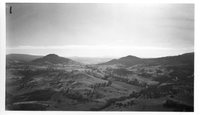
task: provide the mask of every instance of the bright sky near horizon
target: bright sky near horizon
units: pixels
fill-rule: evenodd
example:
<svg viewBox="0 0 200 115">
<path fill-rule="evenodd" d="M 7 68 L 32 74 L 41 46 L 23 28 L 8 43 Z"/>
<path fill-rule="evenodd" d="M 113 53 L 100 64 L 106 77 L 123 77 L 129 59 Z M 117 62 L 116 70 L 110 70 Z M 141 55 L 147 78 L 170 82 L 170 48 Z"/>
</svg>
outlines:
<svg viewBox="0 0 200 115">
<path fill-rule="evenodd" d="M 38 3 L 40 4 L 32 3 L 10 3 L 7 4 L 6 19 L 6 41 L 7 53 L 15 53 L 28 54 L 45 55 L 51 53 L 55 53 L 62 56 L 69 57 L 73 56 L 86 57 L 120 57 L 128 55 L 132 55 L 140 57 L 159 57 L 171 55 L 176 55 L 188 52 L 194 52 L 194 4 L 114 4 L 104 3 L 106 4 L 98 3 L 78 3 L 56 4 Z M 9 12 L 10 7 L 12 7 L 12 13 Z"/>
</svg>

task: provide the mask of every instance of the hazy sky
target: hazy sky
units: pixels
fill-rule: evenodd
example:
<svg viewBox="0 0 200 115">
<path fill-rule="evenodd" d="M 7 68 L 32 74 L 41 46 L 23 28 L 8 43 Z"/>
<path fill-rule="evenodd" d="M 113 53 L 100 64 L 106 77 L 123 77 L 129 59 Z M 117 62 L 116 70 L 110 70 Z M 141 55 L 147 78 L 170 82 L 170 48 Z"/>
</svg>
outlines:
<svg viewBox="0 0 200 115">
<path fill-rule="evenodd" d="M 59 55 L 68 57 L 72 56 L 91 57 L 120 57 L 128 55 L 133 55 L 141 57 L 157 57 L 171 55 L 175 55 L 194 51 L 194 4 L 90 4 L 86 3 L 78 4 L 22 4 L 7 4 L 6 19 L 7 36 L 6 41 L 7 49 L 7 53 L 19 53 L 30 54 L 45 55 L 51 53 L 55 53 Z M 12 14 L 9 13 L 9 7 L 12 6 Z"/>
</svg>

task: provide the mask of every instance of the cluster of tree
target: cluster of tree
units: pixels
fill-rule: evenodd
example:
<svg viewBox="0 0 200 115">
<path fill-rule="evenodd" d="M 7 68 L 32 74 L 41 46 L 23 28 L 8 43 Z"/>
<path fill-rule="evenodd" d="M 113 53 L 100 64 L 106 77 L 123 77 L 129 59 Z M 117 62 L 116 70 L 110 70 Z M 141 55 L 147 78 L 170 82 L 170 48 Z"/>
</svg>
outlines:
<svg viewBox="0 0 200 115">
<path fill-rule="evenodd" d="M 160 75 L 160 76 L 155 77 L 153 80 L 157 81 L 161 83 L 169 82 L 173 82 L 171 77 L 169 76 L 164 75 Z"/>
<path fill-rule="evenodd" d="M 86 95 L 86 96 L 90 98 L 92 98 L 94 96 L 95 92 L 94 90 L 90 90 L 84 94 Z"/>
<path fill-rule="evenodd" d="M 143 73 L 138 73 L 138 75 L 143 77 L 148 78 L 152 77 L 152 75 L 146 72 L 141 72 Z"/>
<path fill-rule="evenodd" d="M 92 71 L 93 72 L 97 72 L 101 73 L 101 70 L 100 72 L 99 68 L 92 66 L 86 65 L 85 67 L 89 69 L 90 69 L 92 70 L 87 70 L 91 72 Z"/>
<path fill-rule="evenodd" d="M 122 73 L 124 72 L 124 75 L 127 72 L 127 74 L 126 75 L 131 74 L 132 72 L 122 68 L 121 69 L 115 69 L 114 71 L 116 72 L 109 72 L 105 75 L 105 77 L 103 78 L 108 79 L 108 78 L 113 78 L 118 81 L 124 82 L 128 84 L 131 84 L 131 85 L 141 86 L 141 87 L 148 87 L 149 85 L 146 83 L 145 82 L 140 82 L 139 80 L 135 79 L 134 80 L 131 80 L 122 76 Z M 119 73 L 118 73 L 119 75 L 115 75 L 116 74 L 117 70 L 119 70 Z M 119 73 L 121 73 L 120 75 Z"/>
<path fill-rule="evenodd" d="M 119 102 L 115 103 L 116 106 L 120 107 L 124 107 L 131 106 L 135 104 L 135 101 L 133 100 L 131 100 L 125 103 Z"/>
<path fill-rule="evenodd" d="M 96 98 L 94 99 L 103 97 L 103 95 L 99 93 L 97 93 L 99 92 L 95 89 L 101 87 L 105 87 L 109 84 L 107 82 L 105 86 L 105 84 L 99 84 L 98 86 L 96 85 L 92 85 L 94 86 L 90 88 L 93 88 L 89 90 L 85 90 L 84 93 L 80 94 L 79 92 L 78 96 L 79 94 L 79 98 L 89 99 Z M 73 89 L 69 88 L 64 88 L 66 89 L 63 89 L 64 94 L 68 95 L 68 97 L 71 95 L 75 94 L 74 93 Z M 81 94 L 82 97 L 80 97 Z M 110 81 L 109 83 L 111 83 Z"/>
<path fill-rule="evenodd" d="M 103 76 L 99 73 L 101 73 L 101 71 L 97 69 L 98 70 L 85 70 L 86 73 L 93 76 L 97 78 L 103 79 Z"/>
<path fill-rule="evenodd" d="M 128 96 L 126 97 L 130 99 L 131 98 L 138 98 L 140 95 L 140 93 L 134 91 Z"/>
<path fill-rule="evenodd" d="M 142 69 L 139 69 L 138 75 L 146 78 L 151 78 L 152 77 L 152 74 L 149 73 L 148 72 L 153 72 L 153 70 L 150 69 L 150 70 L 146 70 L 143 67 Z M 154 71 L 155 74 L 159 74 L 163 72 L 162 70 L 159 69 L 157 69 Z M 147 72 L 147 71 L 149 71 Z"/>
<path fill-rule="evenodd" d="M 86 93 L 85 94 L 88 99 L 95 99 L 104 97 L 104 95 L 98 92 L 94 89 L 92 90 L 90 90 Z"/>
<path fill-rule="evenodd" d="M 194 65 L 193 64 L 191 65 L 175 65 L 177 66 L 172 65 L 165 68 L 167 68 L 167 70 L 171 71 L 169 70 L 173 70 L 170 74 L 171 76 L 175 76 L 184 78 L 190 75 L 193 75 L 194 73 Z"/>
<path fill-rule="evenodd" d="M 161 73 L 163 72 L 159 69 L 157 69 L 156 71 L 157 73 Z"/>
<path fill-rule="evenodd" d="M 94 89 L 85 91 L 85 93 L 82 93 L 82 94 L 78 92 L 71 90 L 73 89 L 68 88 L 64 90 L 62 90 L 64 96 L 68 97 L 69 98 L 84 102 L 89 101 L 94 98 L 97 99 L 95 98 L 99 98 L 103 97 L 103 95 L 99 93 Z"/>
<path fill-rule="evenodd" d="M 111 85 L 113 83 L 111 81 L 107 81 L 109 82 L 98 83 L 90 85 L 90 87 L 95 89 L 98 88 L 103 87 L 107 87 Z"/>
<path fill-rule="evenodd" d="M 140 90 L 140 96 L 144 97 L 145 98 L 159 98 L 165 96 L 170 95 L 172 95 L 170 96 L 175 95 L 179 92 L 178 89 L 175 88 L 174 90 L 173 85 L 168 85 L 160 87 L 157 86 L 159 85 L 154 85 L 152 86 L 151 86 L 142 90 L 141 92 Z"/>
<path fill-rule="evenodd" d="M 148 84 L 144 82 L 140 82 L 136 79 L 132 80 L 127 79 L 129 78 L 125 78 L 118 76 L 113 77 L 115 80 L 127 83 L 128 84 L 139 86 L 144 87 L 148 87 L 149 85 Z"/>
<path fill-rule="evenodd" d="M 21 70 L 18 70 L 16 74 L 26 77 L 27 76 L 31 77 L 29 76 L 33 76 L 41 74 L 48 74 L 54 72 L 60 73 L 61 74 L 66 72 L 63 70 L 56 69 L 50 66 L 49 66 L 46 68 L 36 68 L 28 66 L 24 66 Z"/>
<path fill-rule="evenodd" d="M 25 69 L 23 70 L 19 70 L 17 74 L 21 75 L 22 76 L 20 80 L 19 79 L 20 84 L 19 82 L 19 87 L 17 88 L 21 89 L 24 88 L 28 88 L 30 84 L 29 82 L 32 80 L 33 80 L 33 76 L 40 74 L 44 72 L 44 70 L 34 70 L 36 71 L 29 69 Z"/>
<path fill-rule="evenodd" d="M 20 75 L 24 77 L 29 77 L 40 74 L 46 72 L 45 70 L 41 69 L 34 70 L 27 68 L 26 69 L 18 70 L 18 72 L 16 74 Z"/>
<path fill-rule="evenodd" d="M 106 104 L 99 108 L 92 108 L 89 110 L 94 111 L 99 111 L 104 109 L 110 106 L 118 100 L 118 98 L 113 98 L 109 99 L 106 103 Z"/>
<path fill-rule="evenodd" d="M 107 80 L 107 79 L 115 77 L 113 73 L 112 75 L 111 69 L 110 71 L 106 71 L 104 77 L 101 79 Z"/>
<path fill-rule="evenodd" d="M 59 82 L 60 77 L 64 76 L 66 73 L 62 70 L 53 69 L 49 68 L 44 69 L 36 68 L 38 69 L 32 68 L 30 66 L 26 66 L 26 67 L 23 68 L 25 69 L 17 70 L 17 72 L 15 72 L 15 75 L 18 75 L 22 77 L 19 80 L 20 84 L 19 82 L 20 86 L 19 84 L 19 89 L 23 88 L 27 88 L 29 87 L 31 88 L 37 85 L 37 82 L 29 82 L 33 80 L 34 76 L 42 74 L 47 76 L 51 76 L 52 73 L 56 73 L 56 75 L 54 77 L 52 84 L 57 84 L 58 80 Z"/>
<path fill-rule="evenodd" d="M 71 99 L 72 99 L 82 102 L 90 101 L 88 100 L 90 99 L 83 96 L 83 95 L 77 92 L 73 91 L 72 90 L 68 88 L 67 90 L 61 92 L 64 94 L 62 95 Z"/>
<path fill-rule="evenodd" d="M 102 110 L 110 106 L 116 102 L 118 101 L 122 101 L 127 99 L 136 98 L 137 98 L 141 95 L 138 93 L 133 91 L 130 95 L 126 96 L 122 96 L 118 98 L 112 98 L 107 101 L 105 105 L 99 108 L 92 108 L 91 111 L 97 111 Z M 130 106 L 130 103 L 134 104 L 134 102 L 131 101 L 126 103 L 129 103 Z"/>
<path fill-rule="evenodd" d="M 166 101 L 165 99 L 165 103 L 164 101 L 163 106 L 168 108 L 172 108 L 176 111 L 190 111 L 190 112 L 194 111 L 194 107 L 190 105 L 187 105 L 176 100 L 171 99 L 167 99 Z"/>
<path fill-rule="evenodd" d="M 121 69 L 114 69 L 113 68 L 112 73 L 115 74 L 122 76 L 126 76 L 132 74 L 133 72 L 128 70 L 124 68 L 119 68 Z"/>
</svg>

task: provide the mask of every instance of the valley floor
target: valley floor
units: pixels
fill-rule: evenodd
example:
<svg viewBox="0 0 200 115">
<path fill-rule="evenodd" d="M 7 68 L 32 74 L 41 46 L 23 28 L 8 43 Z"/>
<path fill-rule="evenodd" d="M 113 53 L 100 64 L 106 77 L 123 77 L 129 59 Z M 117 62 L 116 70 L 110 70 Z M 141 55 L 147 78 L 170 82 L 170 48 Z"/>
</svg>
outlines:
<svg viewBox="0 0 200 115">
<path fill-rule="evenodd" d="M 191 65 L 168 66 L 152 65 L 135 66 L 127 68 L 126 67 L 93 65 L 81 66 L 65 66 L 55 65 L 50 68 L 47 66 L 41 66 L 43 67 L 32 65 L 15 65 L 6 68 L 6 110 L 53 110 L 76 111 L 193 111 L 193 89 L 194 91 L 193 82 L 194 82 L 193 69 L 191 69 Z"/>
</svg>

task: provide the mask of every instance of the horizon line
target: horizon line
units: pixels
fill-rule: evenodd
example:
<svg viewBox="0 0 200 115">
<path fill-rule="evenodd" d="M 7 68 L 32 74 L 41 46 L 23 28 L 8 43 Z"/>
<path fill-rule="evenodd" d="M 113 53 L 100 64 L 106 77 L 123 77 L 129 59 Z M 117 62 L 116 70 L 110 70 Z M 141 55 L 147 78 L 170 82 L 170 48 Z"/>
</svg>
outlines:
<svg viewBox="0 0 200 115">
<path fill-rule="evenodd" d="M 92 57 L 88 56 L 89 57 L 83 56 L 63 56 L 55 53 L 51 53 L 42 55 L 36 54 L 31 54 L 25 53 L 27 54 L 23 53 L 9 53 L 7 54 L 6 52 L 6 56 L 9 55 L 14 54 L 27 55 L 38 56 L 42 56 L 42 57 L 46 56 L 50 54 L 54 54 L 59 56 L 60 57 L 70 58 L 74 57 L 81 58 L 113 58 L 113 59 L 125 57 L 129 56 L 133 56 L 144 59 L 157 58 L 168 57 L 175 56 L 184 55 L 182 54 L 196 53 L 193 51 L 191 52 L 181 53 L 173 55 L 160 56 L 156 57 L 141 57 L 134 55 L 130 55 L 130 54 L 125 56 L 121 56 L 117 57 L 118 56 L 113 57 L 109 56 L 103 56 L 99 57 L 99 56 Z"/>
</svg>

